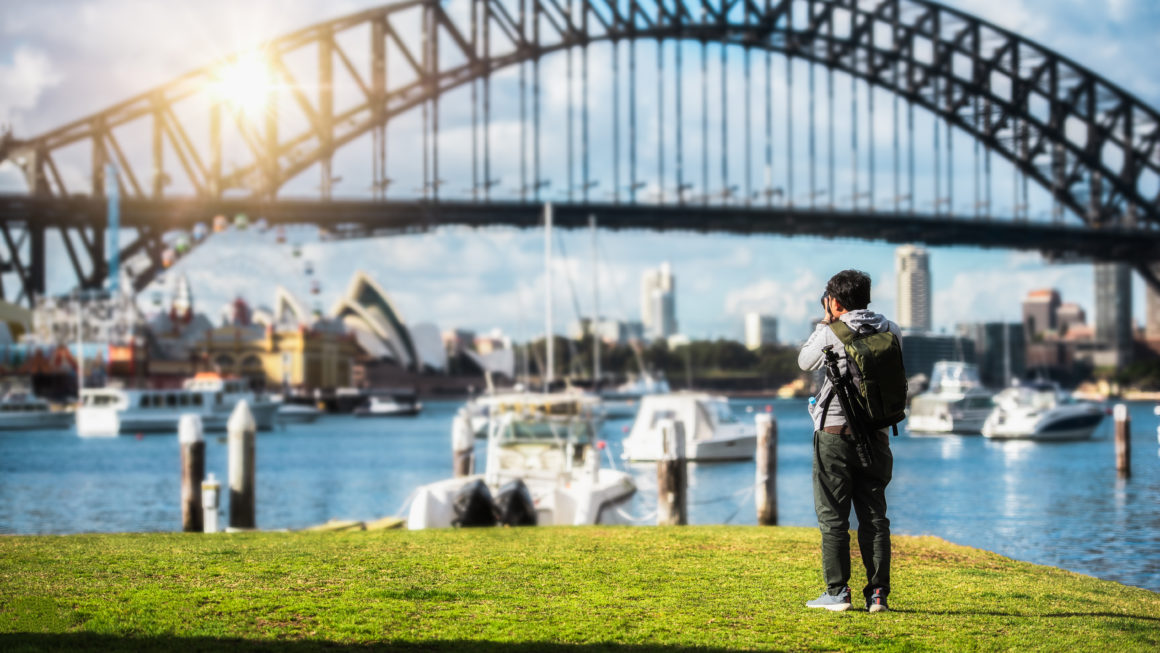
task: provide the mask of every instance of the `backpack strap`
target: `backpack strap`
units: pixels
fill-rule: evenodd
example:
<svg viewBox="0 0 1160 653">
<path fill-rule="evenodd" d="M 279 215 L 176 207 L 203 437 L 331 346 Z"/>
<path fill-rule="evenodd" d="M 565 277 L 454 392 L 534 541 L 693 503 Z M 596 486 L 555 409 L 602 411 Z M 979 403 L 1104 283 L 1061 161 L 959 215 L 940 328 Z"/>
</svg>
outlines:
<svg viewBox="0 0 1160 653">
<path fill-rule="evenodd" d="M 819 430 L 824 430 L 829 407 L 835 397 L 836 389 L 832 388 L 831 395 L 822 403 L 822 413 L 819 425 Z"/>
<path fill-rule="evenodd" d="M 838 319 L 829 323 L 829 327 L 834 334 L 841 342 L 845 346 L 850 345 L 856 338 L 857 334 L 842 320 Z"/>
</svg>

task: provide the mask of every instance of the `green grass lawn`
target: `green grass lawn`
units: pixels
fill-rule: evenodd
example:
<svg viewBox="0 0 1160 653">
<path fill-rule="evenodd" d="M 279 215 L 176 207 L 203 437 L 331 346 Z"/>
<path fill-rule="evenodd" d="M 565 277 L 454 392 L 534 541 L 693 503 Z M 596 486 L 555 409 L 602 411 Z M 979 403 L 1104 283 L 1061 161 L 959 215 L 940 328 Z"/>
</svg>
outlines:
<svg viewBox="0 0 1160 653">
<path fill-rule="evenodd" d="M 892 613 L 809 611 L 802 605 L 821 591 L 817 530 L 800 528 L 706 527 L 665 528 L 585 527 L 404 532 L 98 535 L 0 538 L 0 650 L 77 649 L 107 650 L 288 649 L 292 650 L 377 649 L 517 651 L 837 649 L 1066 650 L 1160 650 L 1160 594 L 954 545 L 935 538 L 894 537 Z M 860 560 L 854 559 L 856 595 L 862 584 Z"/>
</svg>

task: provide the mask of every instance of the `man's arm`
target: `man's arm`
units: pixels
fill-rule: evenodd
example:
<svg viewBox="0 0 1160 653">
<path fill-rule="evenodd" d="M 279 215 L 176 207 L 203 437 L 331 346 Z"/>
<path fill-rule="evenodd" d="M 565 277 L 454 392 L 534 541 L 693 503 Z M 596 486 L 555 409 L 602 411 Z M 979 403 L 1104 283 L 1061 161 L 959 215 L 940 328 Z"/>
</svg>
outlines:
<svg viewBox="0 0 1160 653">
<path fill-rule="evenodd" d="M 821 368 L 824 363 L 823 347 L 827 344 L 826 333 L 830 331 L 830 327 L 826 324 L 818 324 L 814 331 L 799 352 L 798 362 L 800 370 L 807 371 L 813 371 Z"/>
</svg>

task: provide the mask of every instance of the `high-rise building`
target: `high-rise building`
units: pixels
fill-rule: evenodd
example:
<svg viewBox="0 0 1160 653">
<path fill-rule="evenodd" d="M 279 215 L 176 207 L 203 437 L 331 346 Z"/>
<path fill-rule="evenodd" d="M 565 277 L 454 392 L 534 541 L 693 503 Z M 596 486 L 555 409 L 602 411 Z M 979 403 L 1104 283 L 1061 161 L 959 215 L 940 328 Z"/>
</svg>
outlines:
<svg viewBox="0 0 1160 653">
<path fill-rule="evenodd" d="M 931 287 L 929 263 L 929 256 L 926 250 L 912 245 L 905 245 L 897 249 L 895 255 L 898 305 L 896 319 L 900 327 L 907 330 L 928 331 L 932 329 L 931 300 Z"/>
<path fill-rule="evenodd" d="M 959 335 L 972 341 L 981 379 L 985 385 L 995 388 L 1000 388 L 1009 385 L 1011 380 L 1024 377 L 1026 368 L 1026 349 L 1022 324 L 991 322 L 983 323 L 959 324 L 957 330 Z"/>
<path fill-rule="evenodd" d="M 1056 316 L 1058 330 L 1061 336 L 1069 333 L 1073 327 L 1086 326 L 1086 315 L 1082 307 L 1073 302 L 1065 302 L 1060 304 Z"/>
<path fill-rule="evenodd" d="M 961 361 L 975 364 L 975 342 L 965 337 L 925 333 L 912 331 L 904 334 L 901 341 L 905 371 L 909 378 L 921 374 L 926 376 L 928 380 L 932 375 L 934 364 L 940 361 Z"/>
<path fill-rule="evenodd" d="M 1146 316 L 1145 335 L 1147 339 L 1152 340 L 1160 339 L 1160 293 L 1148 285 L 1146 288 Z"/>
<path fill-rule="evenodd" d="M 675 315 L 675 280 L 669 263 L 665 262 L 657 269 L 646 271 L 642 277 L 641 296 L 641 316 L 646 336 L 653 339 L 665 338 L 677 332 L 677 323 Z"/>
<path fill-rule="evenodd" d="M 1096 340 L 1104 344 L 1116 357 L 1116 364 L 1123 364 L 1130 361 L 1133 344 L 1132 330 L 1131 269 L 1126 263 L 1099 263 L 1095 266 L 1095 302 L 1096 306 L 1095 331 Z"/>
<path fill-rule="evenodd" d="M 750 312 L 745 315 L 745 345 L 751 350 L 755 350 L 764 345 L 777 344 L 777 321 L 775 317 L 754 312 Z"/>
<path fill-rule="evenodd" d="M 1030 291 L 1022 306 L 1023 320 L 1026 341 L 1033 341 L 1048 332 L 1054 332 L 1058 326 L 1058 312 L 1061 305 L 1060 294 L 1054 289 L 1041 289 Z"/>
</svg>

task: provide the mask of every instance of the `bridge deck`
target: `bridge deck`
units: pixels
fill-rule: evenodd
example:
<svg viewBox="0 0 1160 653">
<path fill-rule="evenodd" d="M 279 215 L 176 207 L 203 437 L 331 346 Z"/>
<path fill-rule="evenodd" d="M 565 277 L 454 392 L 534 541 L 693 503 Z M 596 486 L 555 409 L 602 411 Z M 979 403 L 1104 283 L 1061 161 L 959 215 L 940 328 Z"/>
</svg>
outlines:
<svg viewBox="0 0 1160 653">
<path fill-rule="evenodd" d="M 748 234 L 770 234 L 859 239 L 900 243 L 914 242 L 935 246 L 977 246 L 1041 251 L 1049 256 L 1142 263 L 1160 262 L 1160 230 L 1097 229 L 1085 226 L 1065 226 L 1048 223 L 986 220 L 940 215 L 777 207 L 589 203 L 554 205 L 554 223 L 565 228 L 587 227 L 588 215 L 596 215 L 601 228 Z M 312 224 L 326 228 L 337 237 L 370 237 L 449 226 L 534 228 L 542 224 L 542 206 L 519 202 L 330 200 L 284 199 L 270 202 L 249 199 L 213 200 L 177 198 L 157 200 L 123 200 L 120 224 L 128 229 L 148 225 L 156 229 L 191 229 L 196 223 L 210 224 L 214 215 L 245 213 L 253 220 L 262 217 L 271 225 Z M 104 224 L 105 200 L 84 196 L 68 198 L 37 198 L 24 195 L 0 195 L 0 223 L 57 228 L 87 227 Z"/>
</svg>

